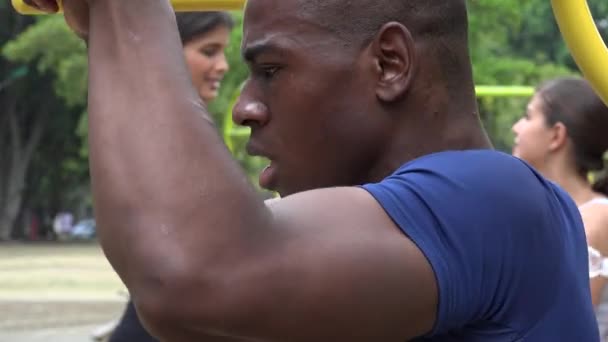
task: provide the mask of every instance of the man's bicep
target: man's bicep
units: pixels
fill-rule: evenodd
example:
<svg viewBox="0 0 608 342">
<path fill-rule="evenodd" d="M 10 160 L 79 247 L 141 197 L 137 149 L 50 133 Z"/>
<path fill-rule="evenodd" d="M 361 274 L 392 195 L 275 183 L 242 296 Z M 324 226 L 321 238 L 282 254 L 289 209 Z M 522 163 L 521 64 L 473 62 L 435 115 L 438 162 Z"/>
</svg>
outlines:
<svg viewBox="0 0 608 342">
<path fill-rule="evenodd" d="M 404 235 L 370 194 L 360 188 L 337 188 L 309 192 L 291 196 L 273 204 L 272 209 L 276 226 L 283 230 L 282 238 L 262 263 L 266 277 L 251 280 L 252 288 L 246 301 L 259 304 L 262 311 L 250 322 L 253 335 L 273 340 L 308 341 L 402 341 L 428 332 L 432 329 L 436 314 L 437 302 L 437 287 L 432 269 L 422 252 Z"/>
</svg>

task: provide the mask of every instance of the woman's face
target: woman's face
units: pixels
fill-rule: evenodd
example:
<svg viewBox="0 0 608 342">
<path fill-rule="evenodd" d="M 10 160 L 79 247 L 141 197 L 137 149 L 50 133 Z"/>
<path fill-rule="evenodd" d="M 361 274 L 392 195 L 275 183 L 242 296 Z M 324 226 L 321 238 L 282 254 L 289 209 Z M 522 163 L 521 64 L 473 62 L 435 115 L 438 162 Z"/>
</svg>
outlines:
<svg viewBox="0 0 608 342">
<path fill-rule="evenodd" d="M 229 28 L 223 26 L 219 26 L 214 29 L 206 33 L 192 39 L 184 45 L 185 57 L 194 84 L 201 98 L 207 103 L 217 97 L 222 80 L 229 67 L 224 52 L 229 40 L 230 32 Z"/>
<path fill-rule="evenodd" d="M 553 135 L 553 129 L 546 124 L 545 114 L 542 111 L 542 100 L 538 96 L 534 96 L 528 105 L 526 113 L 521 119 L 514 124 L 512 129 L 515 135 L 515 139 L 513 149 L 513 155 L 526 161 L 535 167 L 541 169 L 550 151 L 550 147 Z"/>
</svg>

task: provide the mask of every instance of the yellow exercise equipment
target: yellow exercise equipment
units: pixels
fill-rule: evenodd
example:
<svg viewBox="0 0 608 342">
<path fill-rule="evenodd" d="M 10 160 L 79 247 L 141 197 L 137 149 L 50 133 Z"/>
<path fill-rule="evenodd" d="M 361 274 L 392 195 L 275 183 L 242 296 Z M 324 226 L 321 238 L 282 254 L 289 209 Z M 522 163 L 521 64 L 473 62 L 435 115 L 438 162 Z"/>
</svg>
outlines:
<svg viewBox="0 0 608 342">
<path fill-rule="evenodd" d="M 239 10 L 243 8 L 245 0 L 171 0 L 171 4 L 176 12 L 189 11 L 203 11 L 226 10 Z M 18 13 L 26 15 L 43 14 L 45 13 L 39 11 L 24 3 L 23 0 L 11 0 L 13 6 Z M 58 1 L 61 6 L 61 0 L 58 0 Z"/>
<path fill-rule="evenodd" d="M 552 5 L 555 17 L 563 37 L 577 65 L 582 73 L 605 103 L 608 105 L 608 50 L 595 24 L 586 0 L 551 0 Z"/>
<path fill-rule="evenodd" d="M 569 49 L 575 61 L 582 73 L 602 99 L 608 106 L 608 50 L 595 24 L 586 0 L 551 0 L 554 14 L 560 30 Z M 170 0 L 176 11 L 238 10 L 243 8 L 245 0 Z M 22 14 L 40 14 L 42 13 L 23 3 L 23 0 L 11 0 L 16 11 Z"/>
</svg>

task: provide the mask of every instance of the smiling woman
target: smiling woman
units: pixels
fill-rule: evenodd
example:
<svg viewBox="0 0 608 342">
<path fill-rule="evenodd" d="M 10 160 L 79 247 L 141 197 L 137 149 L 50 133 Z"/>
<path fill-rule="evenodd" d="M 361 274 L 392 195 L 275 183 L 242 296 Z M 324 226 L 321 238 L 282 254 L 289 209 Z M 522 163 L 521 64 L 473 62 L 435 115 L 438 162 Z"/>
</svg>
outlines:
<svg viewBox="0 0 608 342">
<path fill-rule="evenodd" d="M 201 98 L 207 103 L 216 98 L 223 78 L 229 67 L 224 52 L 228 44 L 231 30 L 233 26 L 233 21 L 229 13 L 222 12 L 188 12 L 177 14 L 178 28 L 183 45 L 186 61 L 192 77 L 193 82 Z"/>
</svg>

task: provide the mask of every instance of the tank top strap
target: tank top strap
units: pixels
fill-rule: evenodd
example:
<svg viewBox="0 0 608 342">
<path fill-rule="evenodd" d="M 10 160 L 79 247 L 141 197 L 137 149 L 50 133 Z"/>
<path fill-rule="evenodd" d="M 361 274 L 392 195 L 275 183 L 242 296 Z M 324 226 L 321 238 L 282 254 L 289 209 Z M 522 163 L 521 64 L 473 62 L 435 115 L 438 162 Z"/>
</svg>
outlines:
<svg viewBox="0 0 608 342">
<path fill-rule="evenodd" d="M 608 198 L 604 197 L 597 197 L 599 198 L 595 198 L 579 206 L 579 210 L 580 209 L 587 206 L 595 204 L 599 204 L 608 205 Z"/>
</svg>

